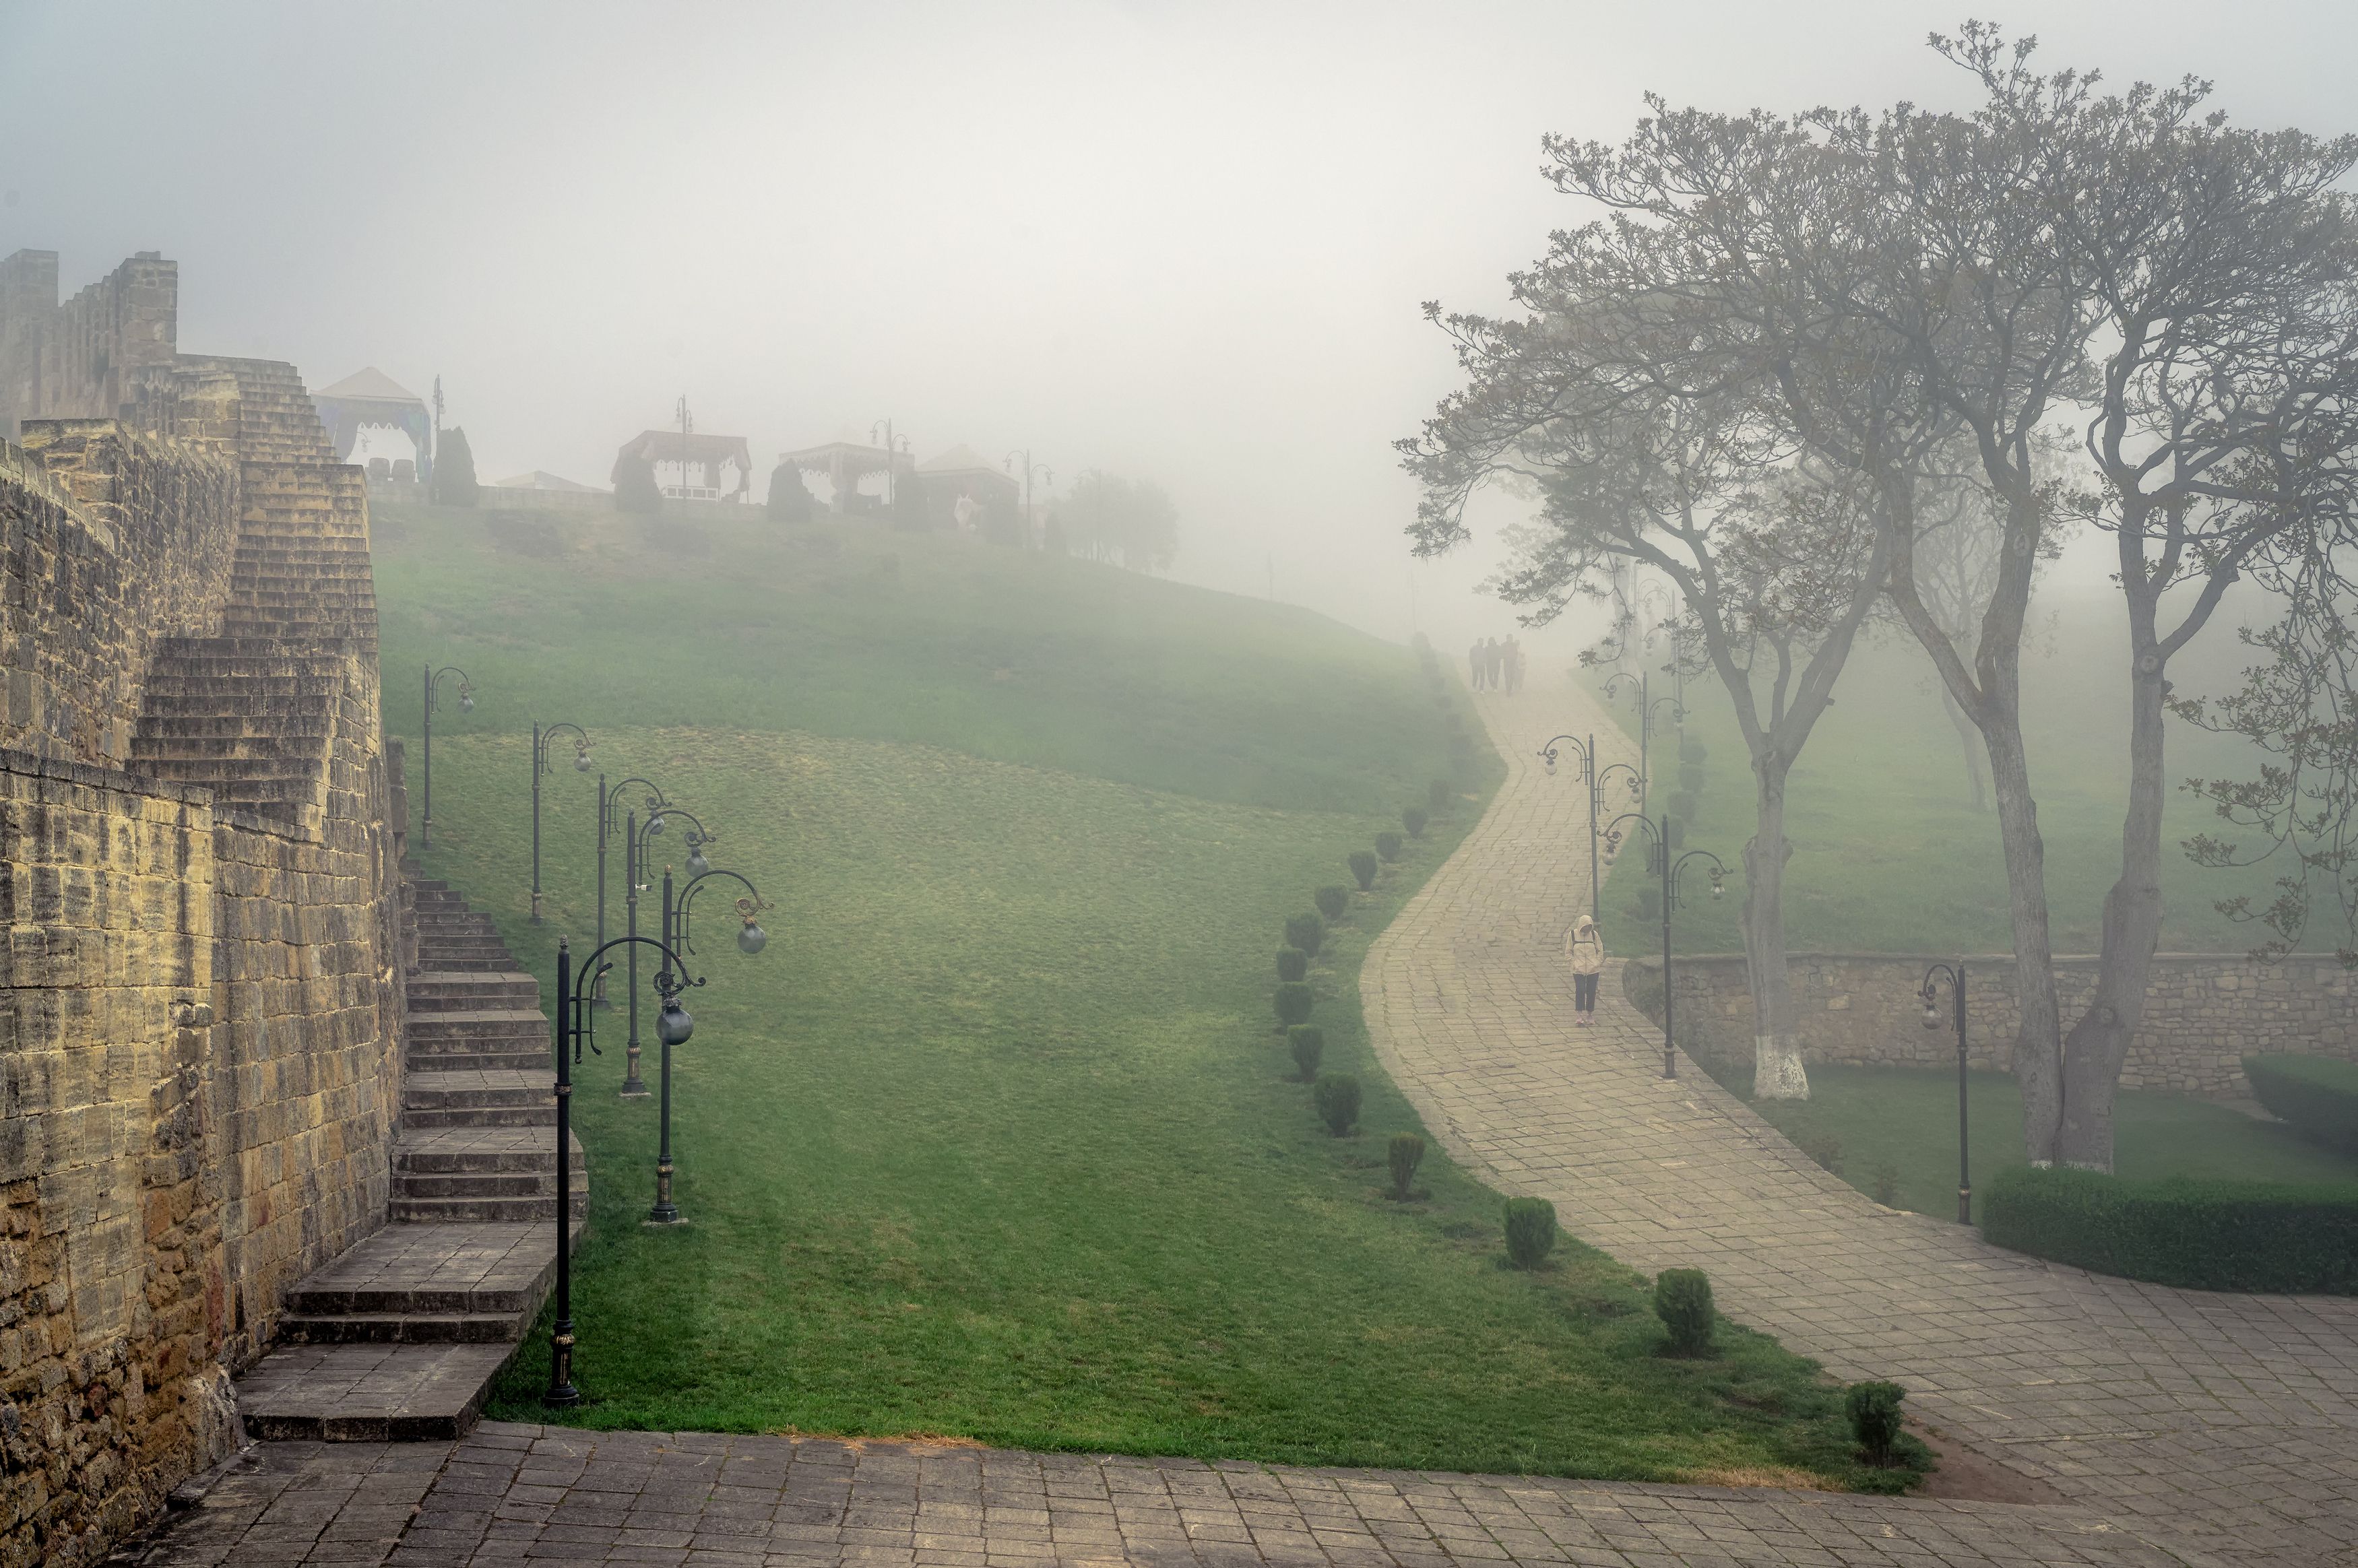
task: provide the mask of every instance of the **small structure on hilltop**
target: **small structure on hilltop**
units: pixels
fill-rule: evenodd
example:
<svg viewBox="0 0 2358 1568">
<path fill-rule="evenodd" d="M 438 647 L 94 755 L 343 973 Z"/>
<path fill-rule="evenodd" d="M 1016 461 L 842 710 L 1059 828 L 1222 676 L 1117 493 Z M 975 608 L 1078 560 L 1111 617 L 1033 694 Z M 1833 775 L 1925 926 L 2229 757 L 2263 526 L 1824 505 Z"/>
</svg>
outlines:
<svg viewBox="0 0 2358 1568">
<path fill-rule="evenodd" d="M 619 449 L 615 469 L 619 489 L 623 472 L 639 464 L 647 464 L 664 498 L 744 503 L 750 498 L 752 465 L 748 443 L 744 437 L 654 429 L 644 431 Z M 733 484 L 724 485 L 729 467 L 736 469 Z"/>
<path fill-rule="evenodd" d="M 924 481 L 929 518 L 934 527 L 970 533 L 983 532 L 986 517 L 995 513 L 1002 519 L 1013 516 L 1020 500 L 1020 483 L 1007 472 L 989 463 L 968 445 L 959 444 L 920 465 L 916 470 Z"/>
<path fill-rule="evenodd" d="M 885 504 L 886 473 L 906 474 L 914 470 L 906 455 L 889 452 L 885 448 L 848 439 L 837 440 L 780 454 L 779 462 L 824 478 L 828 485 L 827 507 L 838 514 L 881 512 Z M 878 481 L 872 488 L 862 490 L 863 482 L 872 478 Z"/>
<path fill-rule="evenodd" d="M 595 486 L 580 483 L 544 470 L 533 470 L 494 481 L 491 488 L 506 491 L 525 491 L 591 495 L 607 493 Z"/>
<path fill-rule="evenodd" d="M 400 471 L 405 460 L 412 466 L 416 483 L 431 487 L 433 466 L 433 421 L 425 402 L 372 365 L 311 395 L 340 462 L 362 462 L 375 478 L 400 481 L 413 476 Z M 370 451 L 356 457 L 363 448 L 373 446 L 369 432 L 388 429 L 408 439 L 412 455 L 406 460 Z M 386 465 L 381 474 L 376 467 L 380 461 Z"/>
</svg>

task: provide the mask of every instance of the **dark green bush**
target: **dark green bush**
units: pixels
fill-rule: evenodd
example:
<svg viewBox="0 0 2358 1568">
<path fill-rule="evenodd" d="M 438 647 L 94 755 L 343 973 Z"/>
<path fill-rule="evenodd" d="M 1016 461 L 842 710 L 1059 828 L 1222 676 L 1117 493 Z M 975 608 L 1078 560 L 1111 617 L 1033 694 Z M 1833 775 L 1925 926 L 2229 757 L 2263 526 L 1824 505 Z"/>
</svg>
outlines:
<svg viewBox="0 0 2358 1568">
<path fill-rule="evenodd" d="M 1872 1172 L 1871 1195 L 1876 1202 L 1887 1207 L 1898 1207 L 1899 1195 L 1898 1186 L 1899 1177 L 1897 1166 L 1887 1160 L 1877 1163 Z"/>
<path fill-rule="evenodd" d="M 1639 918 L 1649 923 L 1658 922 L 1660 918 L 1662 907 L 1660 888 L 1649 882 L 1639 890 L 1638 913 Z"/>
<path fill-rule="evenodd" d="M 1674 820 L 1691 819 L 1693 815 L 1696 804 L 1695 797 L 1692 795 L 1682 792 L 1674 792 L 1669 797 L 1669 809 Z"/>
<path fill-rule="evenodd" d="M 1901 1406 L 1907 1393 L 1901 1386 L 1888 1381 L 1867 1381 L 1850 1385 L 1845 1395 L 1845 1410 L 1862 1453 L 1868 1461 L 1878 1465 L 1889 1464 L 1895 1444 L 1902 1429 Z"/>
<path fill-rule="evenodd" d="M 1690 794 L 1699 793 L 1704 785 L 1705 770 L 1698 764 L 1687 763 L 1682 765 L 1678 771 L 1679 783 L 1682 790 Z"/>
<path fill-rule="evenodd" d="M 1371 889 L 1379 869 L 1378 858 L 1372 851 L 1365 849 L 1352 851 L 1348 858 L 1348 864 L 1359 889 L 1364 892 Z"/>
<path fill-rule="evenodd" d="M 1289 1027 L 1304 1022 L 1308 1020 L 1314 1004 L 1314 995 L 1308 984 L 1299 981 L 1283 981 L 1276 988 L 1273 1001 L 1276 1015 L 1281 1024 Z"/>
<path fill-rule="evenodd" d="M 1445 736 L 1446 749 L 1454 760 L 1461 763 L 1472 756 L 1472 742 L 1470 737 L 1461 731 L 1453 730 Z"/>
<path fill-rule="evenodd" d="M 2261 1104 L 2307 1140 L 2346 1153 L 2358 1154 L 2358 1063 L 2312 1056 L 2276 1054 L 2244 1056 L 2243 1069 Z"/>
<path fill-rule="evenodd" d="M 1302 1083 L 1312 1083 L 1315 1081 L 1323 1056 L 1324 1043 L 1323 1029 L 1314 1024 L 1295 1024 L 1287 1029 L 1288 1047 Z"/>
<path fill-rule="evenodd" d="M 1557 1219 L 1551 1202 L 1536 1197 L 1511 1197 L 1506 1201 L 1504 1212 L 1504 1232 L 1509 1260 L 1516 1268 L 1530 1269 L 1538 1267 L 1552 1249 L 1557 1238 Z"/>
<path fill-rule="evenodd" d="M 1462 713 L 1453 708 L 1444 715 L 1444 730 L 1453 734 L 1462 734 L 1465 727 Z"/>
<path fill-rule="evenodd" d="M 1314 902 L 1322 916 L 1329 922 L 1339 921 L 1349 905 L 1349 892 L 1346 888 L 1336 885 L 1325 885 L 1314 890 Z"/>
<path fill-rule="evenodd" d="M 1278 949 L 1276 961 L 1278 977 L 1281 981 L 1296 982 L 1303 980 L 1307 973 L 1308 956 L 1297 947 L 1287 946 Z"/>
<path fill-rule="evenodd" d="M 1450 807 L 1455 794 L 1454 787 L 1448 780 L 1435 779 L 1429 783 L 1427 803 L 1430 811 L 1437 816 L 1445 813 Z"/>
<path fill-rule="evenodd" d="M 1401 834 L 1387 830 L 1377 835 L 1375 840 L 1377 853 L 1385 862 L 1398 861 L 1402 849 L 1404 841 Z"/>
<path fill-rule="evenodd" d="M 1286 943 L 1314 957 L 1322 948 L 1325 934 L 1325 920 L 1316 912 L 1306 912 L 1287 919 L 1284 929 Z"/>
<path fill-rule="evenodd" d="M 1704 1271 L 1693 1269 L 1664 1270 L 1657 1276 L 1653 1294 L 1653 1308 L 1670 1334 L 1669 1352 L 1681 1357 L 1708 1356 L 1713 1346 L 1715 1314 L 1712 1288 Z"/>
<path fill-rule="evenodd" d="M 1704 742 L 1699 739 L 1688 736 L 1681 741 L 1679 748 L 1679 756 L 1682 762 L 1697 765 L 1703 764 L 1707 759 L 1707 751 Z"/>
<path fill-rule="evenodd" d="M 1404 1132 L 1393 1135 L 1388 1145 L 1387 1161 L 1391 1179 L 1391 1195 L 1398 1201 L 1407 1201 L 1411 1195 L 1411 1183 L 1426 1150 L 1425 1141 L 1418 1134 Z"/>
<path fill-rule="evenodd" d="M 1353 1074 L 1329 1073 L 1318 1076 L 1314 1087 L 1314 1101 L 1318 1114 L 1335 1138 L 1347 1136 L 1357 1119 L 1361 1101 L 1361 1087 Z"/>
<path fill-rule="evenodd" d="M 2022 1167 L 2000 1173 L 1982 1192 L 1984 1237 L 1997 1246 L 2104 1273 L 2182 1288 L 2277 1293 L 2358 1294 L 2358 1184 L 2301 1184 L 2185 1179 L 2135 1183 L 2082 1169 Z"/>
<path fill-rule="evenodd" d="M 1411 806 L 1403 809 L 1401 816 L 1402 824 L 1411 838 L 1421 838 L 1429 821 L 1428 812 L 1419 806 Z"/>
<path fill-rule="evenodd" d="M 1680 816 L 1669 815 L 1662 819 L 1662 827 L 1666 844 L 1671 851 L 1675 852 L 1683 848 L 1685 819 Z"/>
</svg>

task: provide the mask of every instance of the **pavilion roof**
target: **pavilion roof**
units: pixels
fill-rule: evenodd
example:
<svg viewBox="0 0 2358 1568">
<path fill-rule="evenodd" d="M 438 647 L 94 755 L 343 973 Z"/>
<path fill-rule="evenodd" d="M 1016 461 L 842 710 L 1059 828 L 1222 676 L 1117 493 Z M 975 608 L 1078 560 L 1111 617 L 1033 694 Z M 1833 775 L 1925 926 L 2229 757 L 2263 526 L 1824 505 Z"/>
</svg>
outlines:
<svg viewBox="0 0 2358 1568">
<path fill-rule="evenodd" d="M 350 401 L 407 403 L 423 406 L 422 400 L 373 366 L 368 366 L 328 387 L 317 390 L 311 395 L 316 398 L 333 398 Z"/>
<path fill-rule="evenodd" d="M 994 474 L 1003 473 L 999 466 L 990 463 L 968 445 L 960 443 L 919 465 L 918 471 L 925 473 L 989 472 Z"/>
<path fill-rule="evenodd" d="M 684 437 L 678 430 L 649 429 L 624 444 L 621 453 L 649 462 L 698 463 L 737 462 L 742 471 L 750 473 L 752 465 L 746 438 L 693 432 Z"/>
<path fill-rule="evenodd" d="M 884 448 L 847 440 L 837 440 L 802 449 L 784 451 L 780 454 L 780 462 L 821 471 L 832 471 L 839 460 L 844 471 L 855 474 L 883 471 L 892 460 Z M 907 461 L 904 458 L 897 466 L 905 470 Z"/>
</svg>

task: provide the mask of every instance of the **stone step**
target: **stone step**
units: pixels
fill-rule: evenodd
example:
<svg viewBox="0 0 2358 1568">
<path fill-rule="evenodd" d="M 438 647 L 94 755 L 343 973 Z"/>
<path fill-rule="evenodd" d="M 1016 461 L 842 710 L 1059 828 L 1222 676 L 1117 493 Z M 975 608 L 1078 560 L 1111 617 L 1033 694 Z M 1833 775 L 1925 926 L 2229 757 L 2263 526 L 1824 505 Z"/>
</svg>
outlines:
<svg viewBox="0 0 2358 1568">
<path fill-rule="evenodd" d="M 421 969 L 407 977 L 406 988 L 408 1007 L 414 1013 L 452 1011 L 539 1009 L 539 980 L 528 974 L 514 971 L 490 973 Z"/>
<path fill-rule="evenodd" d="M 447 1127 L 513 1127 L 546 1129 L 555 1120 L 554 1073 L 545 1059 L 530 1068 L 488 1069 L 445 1065 L 443 1070 L 410 1073 L 404 1078 L 401 1125 L 405 1131 L 426 1131 Z"/>
<path fill-rule="evenodd" d="M 404 1054 L 405 1067 L 410 1073 L 428 1075 L 464 1069 L 532 1071 L 552 1069 L 553 1038 L 532 1050 L 516 1044 L 501 1048 L 462 1045 L 452 1049 L 422 1051 L 413 1047 Z"/>
<path fill-rule="evenodd" d="M 553 1194 L 541 1196 L 501 1196 L 393 1197 L 389 1217 L 399 1223 L 469 1224 L 492 1222 L 555 1222 L 556 1200 Z M 588 1213 L 586 1191 L 577 1188 L 570 1206 L 573 1220 L 585 1220 Z"/>
<path fill-rule="evenodd" d="M 518 1339 L 516 1319 L 505 1314 L 423 1313 L 348 1314 L 317 1317 L 289 1307 L 280 1317 L 277 1331 L 279 1343 L 291 1346 L 341 1344 L 439 1344 L 506 1345 Z"/>
<path fill-rule="evenodd" d="M 395 1173 L 426 1176 L 521 1174 L 553 1177 L 555 1170 L 553 1134 L 546 1130 L 492 1128 L 401 1132 L 395 1148 Z M 577 1171 L 586 1168 L 585 1157 L 577 1134 L 568 1138 L 571 1166 Z"/>
<path fill-rule="evenodd" d="M 260 1441 L 422 1442 L 461 1438 L 478 1423 L 487 1389 L 516 1351 L 510 1344 L 361 1344 L 288 1346 L 273 1350 L 237 1381 L 237 1403 L 246 1433 Z"/>
<path fill-rule="evenodd" d="M 472 970 L 486 973 L 499 973 L 513 970 L 514 960 L 504 951 L 479 957 L 443 951 L 427 950 L 421 955 L 426 967 L 446 971 Z"/>
</svg>

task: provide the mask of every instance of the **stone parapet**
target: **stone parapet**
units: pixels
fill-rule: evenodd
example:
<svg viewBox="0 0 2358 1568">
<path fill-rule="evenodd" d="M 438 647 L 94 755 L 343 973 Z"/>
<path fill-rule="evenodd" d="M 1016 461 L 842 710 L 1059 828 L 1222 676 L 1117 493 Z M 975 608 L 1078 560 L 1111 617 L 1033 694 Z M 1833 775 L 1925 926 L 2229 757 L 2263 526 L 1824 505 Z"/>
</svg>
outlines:
<svg viewBox="0 0 2358 1568">
<path fill-rule="evenodd" d="M 2252 1093 L 2239 1065 L 2244 1054 L 2284 1051 L 2358 1060 L 2358 1020 L 2351 1011 L 2357 978 L 2329 956 L 2301 956 L 2277 963 L 2259 963 L 2244 955 L 2165 954 L 2156 956 L 2143 1018 L 2129 1048 L 2121 1078 L 2123 1087 L 2164 1089 L 2212 1098 L 2245 1098 Z M 1790 957 L 1796 1029 L 1805 1064 L 1946 1066 L 1955 1062 L 1944 991 L 1940 1028 L 1926 1030 L 1918 986 L 1936 956 L 1794 952 Z M 1753 1059 L 1753 1014 L 1743 954 L 1675 957 L 1674 1027 L 1680 1044 L 1699 1059 L 1741 1069 Z M 1966 956 L 1969 1064 L 1977 1068 L 2008 1071 L 2018 1016 L 2012 955 Z M 2074 1018 L 2093 996 L 2098 958 L 2061 957 L 2054 964 L 2064 1018 Z M 1660 958 L 1632 958 L 1623 968 L 1624 991 L 1651 1017 L 1660 1020 Z"/>
</svg>

